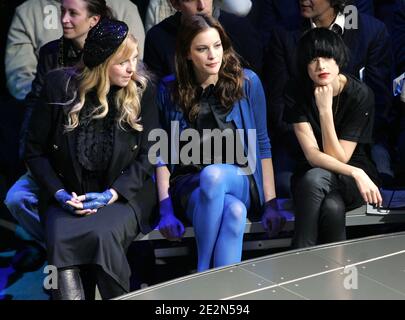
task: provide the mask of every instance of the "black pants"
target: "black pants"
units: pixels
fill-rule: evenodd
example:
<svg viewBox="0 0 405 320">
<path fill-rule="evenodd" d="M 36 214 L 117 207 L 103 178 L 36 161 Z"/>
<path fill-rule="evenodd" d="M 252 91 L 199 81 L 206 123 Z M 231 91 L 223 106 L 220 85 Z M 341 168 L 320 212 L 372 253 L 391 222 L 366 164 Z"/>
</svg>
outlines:
<svg viewBox="0 0 405 320">
<path fill-rule="evenodd" d="M 292 191 L 295 209 L 295 232 L 292 244 L 293 248 L 300 248 L 312 246 L 323 243 L 342 241 L 346 239 L 345 224 L 345 213 L 347 209 L 352 209 L 363 205 L 363 200 L 358 190 L 354 179 L 350 177 L 336 174 L 327 170 L 319 168 L 313 168 L 301 174 L 294 175 L 292 179 Z"/>
<path fill-rule="evenodd" d="M 127 293 L 113 278 L 103 271 L 101 267 L 96 265 L 84 265 L 80 266 L 74 266 L 58 269 L 58 288 L 53 293 L 53 300 L 95 300 L 95 289 L 97 284 L 101 297 L 104 299 L 111 299 Z"/>
</svg>

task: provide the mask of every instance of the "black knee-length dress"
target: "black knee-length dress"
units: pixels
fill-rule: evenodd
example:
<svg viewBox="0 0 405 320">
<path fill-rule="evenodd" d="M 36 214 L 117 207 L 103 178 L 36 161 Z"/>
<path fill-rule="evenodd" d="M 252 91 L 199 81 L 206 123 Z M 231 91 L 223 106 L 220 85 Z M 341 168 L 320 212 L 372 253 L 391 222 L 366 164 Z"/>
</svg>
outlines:
<svg viewBox="0 0 405 320">
<path fill-rule="evenodd" d="M 235 154 L 231 162 L 227 162 L 227 156 L 226 152 L 228 140 L 222 138 L 222 148 L 217 151 L 212 145 L 210 153 L 205 152 L 204 144 L 213 144 L 213 139 L 209 133 L 205 135 L 204 130 L 220 130 L 222 135 L 226 129 L 233 134 L 232 137 L 236 137 L 236 126 L 231 122 L 226 122 L 226 117 L 231 110 L 222 106 L 217 97 L 215 85 L 211 84 L 207 88 L 197 87 L 196 94 L 199 98 L 199 114 L 193 122 L 188 121 L 189 127 L 198 131 L 200 138 L 200 156 L 199 163 L 184 164 L 180 158 L 180 164 L 176 165 L 170 179 L 170 193 L 176 212 L 180 212 L 180 218 L 186 221 L 185 213 L 189 199 L 194 190 L 200 186 L 200 176 L 202 169 L 208 165 L 216 163 L 226 163 L 243 166 L 243 164 L 238 164 L 236 154 L 236 144 L 238 140 L 232 138 L 234 145 L 233 150 Z M 255 215 L 256 219 L 259 212 L 260 202 L 256 184 L 252 175 L 248 175 L 249 183 L 249 190 L 251 199 L 248 211 L 249 216 Z M 187 143 L 183 141 L 180 141 L 180 149 Z"/>
</svg>

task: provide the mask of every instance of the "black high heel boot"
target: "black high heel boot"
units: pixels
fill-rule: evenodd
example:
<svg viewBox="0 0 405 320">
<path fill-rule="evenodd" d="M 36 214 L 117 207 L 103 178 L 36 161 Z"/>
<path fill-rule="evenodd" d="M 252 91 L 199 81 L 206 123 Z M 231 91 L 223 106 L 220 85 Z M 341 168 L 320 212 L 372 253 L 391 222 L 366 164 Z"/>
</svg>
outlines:
<svg viewBox="0 0 405 320">
<path fill-rule="evenodd" d="M 53 300 L 84 300 L 85 296 L 81 279 L 80 272 L 79 268 L 75 267 L 66 268 L 58 269 L 58 289 L 53 290 L 53 295 L 52 293 Z"/>
</svg>

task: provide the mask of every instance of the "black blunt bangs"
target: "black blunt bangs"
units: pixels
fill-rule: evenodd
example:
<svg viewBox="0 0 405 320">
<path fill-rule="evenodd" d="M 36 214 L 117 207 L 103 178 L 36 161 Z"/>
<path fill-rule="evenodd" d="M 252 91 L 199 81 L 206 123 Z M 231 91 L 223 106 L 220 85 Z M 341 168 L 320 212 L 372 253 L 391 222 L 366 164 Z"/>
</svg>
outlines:
<svg viewBox="0 0 405 320">
<path fill-rule="evenodd" d="M 341 36 L 330 30 L 325 28 L 314 28 L 304 34 L 299 43 L 298 48 L 298 65 L 300 69 L 300 72 L 307 72 L 307 66 L 312 60 L 319 57 L 328 58 L 333 58 L 336 62 L 340 69 L 346 66 L 349 58 L 349 52 L 341 37 Z"/>
</svg>

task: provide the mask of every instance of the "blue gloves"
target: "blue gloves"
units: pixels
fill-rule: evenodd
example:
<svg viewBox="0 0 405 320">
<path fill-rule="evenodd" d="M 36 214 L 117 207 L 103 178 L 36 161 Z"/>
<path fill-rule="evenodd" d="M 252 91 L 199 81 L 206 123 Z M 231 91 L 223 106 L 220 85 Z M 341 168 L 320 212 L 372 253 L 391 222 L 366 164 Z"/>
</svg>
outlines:
<svg viewBox="0 0 405 320">
<path fill-rule="evenodd" d="M 286 218 L 280 213 L 276 197 L 273 199 L 268 201 L 263 205 L 262 212 L 263 213 L 262 218 L 262 223 L 264 228 L 267 232 L 270 238 L 276 236 L 283 228 L 286 222 Z"/>
<path fill-rule="evenodd" d="M 55 198 L 61 206 L 64 209 L 73 213 L 75 213 L 75 208 L 66 203 L 66 201 L 68 201 L 72 200 L 72 195 L 67 192 L 66 191 L 65 189 L 61 189 L 56 192 L 54 196 Z"/>
<path fill-rule="evenodd" d="M 74 214 L 80 215 L 87 214 L 92 210 L 97 209 L 106 205 L 113 198 L 113 194 L 109 189 L 101 193 L 86 193 L 85 196 L 81 196 L 77 197 L 73 192 L 73 195 L 68 193 L 65 189 L 60 189 L 62 190 L 57 191 L 54 196 L 62 208 Z M 79 206 L 75 207 L 67 203 L 67 201 L 76 202 Z M 82 208 L 80 205 L 82 203 Z"/>
<path fill-rule="evenodd" d="M 108 202 L 112 199 L 113 195 L 109 189 L 101 193 L 86 193 L 85 195 L 85 199 L 83 202 L 83 209 L 97 209 L 104 206 L 108 204 Z"/>
<path fill-rule="evenodd" d="M 180 241 L 180 240 L 183 235 L 185 231 L 184 226 L 180 220 L 176 218 L 172 205 L 170 196 L 160 202 L 160 214 L 161 218 L 159 222 L 158 228 L 160 232 L 166 239 L 171 240 L 176 240 Z"/>
</svg>

